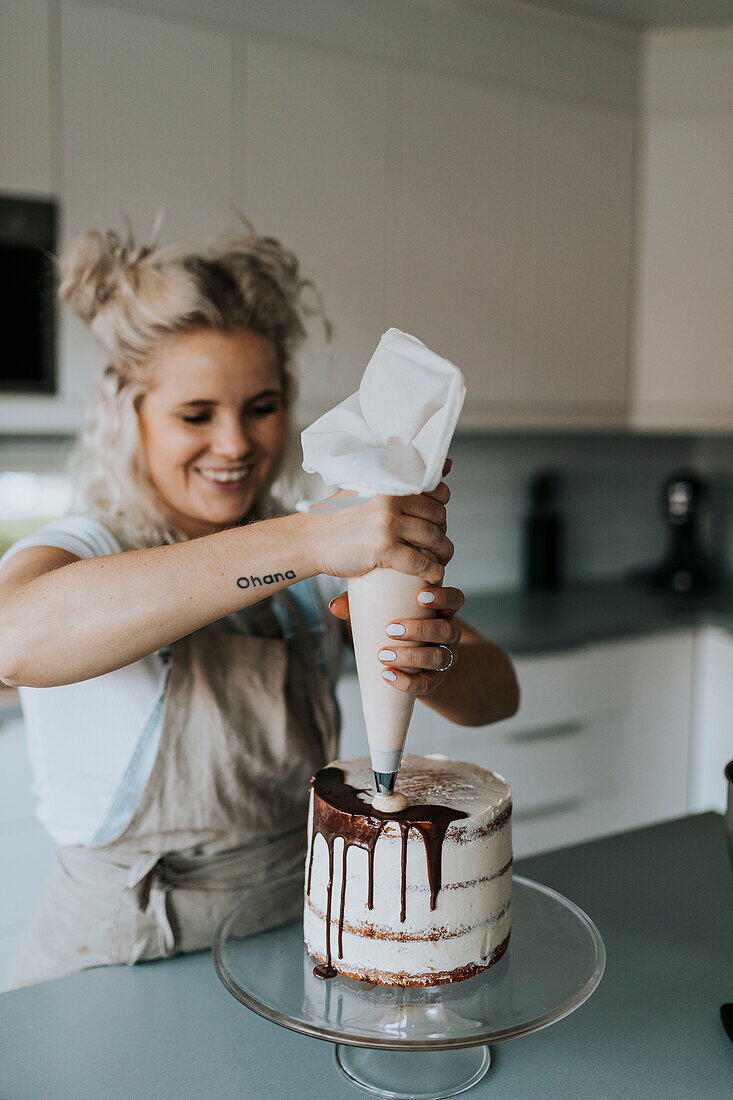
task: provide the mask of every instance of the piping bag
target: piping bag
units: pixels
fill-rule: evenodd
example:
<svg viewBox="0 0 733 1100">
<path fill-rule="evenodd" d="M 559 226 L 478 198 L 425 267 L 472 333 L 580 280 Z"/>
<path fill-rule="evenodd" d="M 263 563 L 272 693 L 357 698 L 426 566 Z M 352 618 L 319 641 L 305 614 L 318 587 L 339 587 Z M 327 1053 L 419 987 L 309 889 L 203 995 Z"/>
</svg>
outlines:
<svg viewBox="0 0 733 1100">
<path fill-rule="evenodd" d="M 314 422 L 301 435 L 304 471 L 319 474 L 326 483 L 359 494 L 328 503 L 325 507 L 352 506 L 378 494 L 411 495 L 437 488 L 465 396 L 465 382 L 459 369 L 427 348 L 418 339 L 392 327 L 382 337 L 364 373 L 358 391 Z M 374 803 L 380 809 L 398 811 L 404 804 L 403 797 L 393 793 L 416 697 L 397 690 L 382 678 L 377 652 L 386 647 L 397 651 L 406 644 L 385 634 L 386 625 L 395 618 L 429 618 L 435 613 L 419 604 L 415 596 L 426 586 L 424 580 L 391 569 L 377 568 L 360 577 L 348 578 L 350 617 L 362 703 L 377 796 Z"/>
</svg>

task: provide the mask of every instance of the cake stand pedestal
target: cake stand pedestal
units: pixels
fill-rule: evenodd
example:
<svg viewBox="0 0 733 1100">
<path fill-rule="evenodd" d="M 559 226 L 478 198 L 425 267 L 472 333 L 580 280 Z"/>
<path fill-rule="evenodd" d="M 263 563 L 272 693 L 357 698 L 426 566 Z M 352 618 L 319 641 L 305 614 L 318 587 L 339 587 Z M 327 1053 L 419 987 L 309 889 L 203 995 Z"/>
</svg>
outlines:
<svg viewBox="0 0 733 1100">
<path fill-rule="evenodd" d="M 314 961 L 304 949 L 299 919 L 255 935 L 242 935 L 250 929 L 253 909 L 284 916 L 293 914 L 293 882 L 273 883 L 250 895 L 222 923 L 213 942 L 214 968 L 231 995 L 251 1010 L 278 1025 L 336 1044 L 336 1064 L 347 1079 L 368 1093 L 397 1100 L 436 1100 L 466 1091 L 483 1078 L 490 1065 L 489 1044 L 525 1035 L 554 1023 L 578 1008 L 597 987 L 605 966 L 605 947 L 596 926 L 575 904 L 549 888 L 514 875 L 512 891 L 512 930 L 508 952 L 493 968 L 463 982 L 431 987 L 386 987 L 337 976 L 326 981 L 313 976 Z"/>
</svg>

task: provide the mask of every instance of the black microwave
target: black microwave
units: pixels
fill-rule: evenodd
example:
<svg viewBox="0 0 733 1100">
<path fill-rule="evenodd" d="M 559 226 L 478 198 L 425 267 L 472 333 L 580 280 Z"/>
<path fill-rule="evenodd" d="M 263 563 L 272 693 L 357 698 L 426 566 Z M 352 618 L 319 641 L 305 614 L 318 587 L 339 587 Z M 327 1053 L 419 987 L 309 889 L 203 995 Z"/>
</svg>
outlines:
<svg viewBox="0 0 733 1100">
<path fill-rule="evenodd" d="M 58 212 L 56 202 L 0 195 L 0 331 L 2 335 L 2 353 L 0 357 L 0 392 L 7 394 L 52 394 L 57 392 L 56 348 L 55 257 L 57 242 Z"/>
</svg>

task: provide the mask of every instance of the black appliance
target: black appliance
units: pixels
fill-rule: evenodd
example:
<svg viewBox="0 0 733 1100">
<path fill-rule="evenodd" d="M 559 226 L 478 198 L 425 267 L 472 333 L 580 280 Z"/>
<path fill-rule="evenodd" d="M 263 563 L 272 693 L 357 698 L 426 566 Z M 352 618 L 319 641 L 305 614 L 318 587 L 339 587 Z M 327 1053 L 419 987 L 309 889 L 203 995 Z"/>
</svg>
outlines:
<svg viewBox="0 0 733 1100">
<path fill-rule="evenodd" d="M 532 477 L 529 486 L 529 509 L 524 522 L 524 586 L 530 590 L 550 591 L 560 588 L 563 582 L 563 567 L 562 563 L 564 522 L 557 501 L 561 477 L 555 470 L 541 470 Z"/>
<path fill-rule="evenodd" d="M 707 499 L 706 487 L 702 478 L 690 471 L 680 471 L 668 479 L 662 488 L 662 507 L 667 526 L 667 551 L 662 563 L 647 574 L 647 580 L 654 587 L 680 593 L 708 591 L 715 584 L 715 572 L 709 552 L 703 547 L 700 532 L 700 525 Z"/>
<path fill-rule="evenodd" d="M 56 392 L 56 326 L 54 257 L 57 243 L 57 207 L 53 201 L 0 196 L 0 329 L 3 341 L 3 352 L 0 358 L 0 392 L 20 394 L 51 394 Z"/>
</svg>

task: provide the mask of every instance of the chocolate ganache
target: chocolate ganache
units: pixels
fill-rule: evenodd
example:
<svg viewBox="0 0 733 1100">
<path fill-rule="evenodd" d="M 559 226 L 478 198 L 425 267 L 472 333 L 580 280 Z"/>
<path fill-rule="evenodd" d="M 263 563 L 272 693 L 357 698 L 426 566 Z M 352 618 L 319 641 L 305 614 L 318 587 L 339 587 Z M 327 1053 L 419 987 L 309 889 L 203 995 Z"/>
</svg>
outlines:
<svg viewBox="0 0 733 1100">
<path fill-rule="evenodd" d="M 400 923 L 404 923 L 406 915 L 406 869 L 409 832 L 414 828 L 422 837 L 425 847 L 431 911 L 435 909 L 437 896 L 441 886 L 442 850 L 446 832 L 451 822 L 468 816 L 465 812 L 440 805 L 411 805 L 395 813 L 387 813 L 376 809 L 358 795 L 370 793 L 345 783 L 344 771 L 334 767 L 325 767 L 310 780 L 313 791 L 313 823 L 308 864 L 306 896 L 310 896 L 315 836 L 320 833 L 327 844 L 329 861 L 325 925 L 326 929 L 325 962 L 316 966 L 313 972 L 317 977 L 329 978 L 338 973 L 331 963 L 331 918 L 334 875 L 334 843 L 337 836 L 343 840 L 340 905 L 338 928 L 338 957 L 343 958 L 343 930 L 346 893 L 346 866 L 348 850 L 352 846 L 361 848 L 368 853 L 368 886 L 367 907 L 373 910 L 374 874 L 374 855 L 377 842 L 387 822 L 395 823 L 401 834 L 401 860 Z"/>
</svg>

